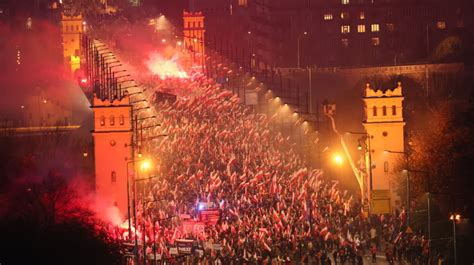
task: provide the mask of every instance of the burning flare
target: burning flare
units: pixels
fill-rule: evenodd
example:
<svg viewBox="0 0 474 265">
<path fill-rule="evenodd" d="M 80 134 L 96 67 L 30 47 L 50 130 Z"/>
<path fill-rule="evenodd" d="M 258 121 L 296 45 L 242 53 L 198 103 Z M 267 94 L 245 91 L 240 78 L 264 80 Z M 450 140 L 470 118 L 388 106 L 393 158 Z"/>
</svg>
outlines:
<svg viewBox="0 0 474 265">
<path fill-rule="evenodd" d="M 177 62 L 177 58 L 173 58 L 168 60 L 164 58 L 158 53 L 154 51 L 149 57 L 149 59 L 145 62 L 148 68 L 152 74 L 157 75 L 163 80 L 170 77 L 175 78 L 188 78 L 188 74 L 180 67 Z"/>
</svg>

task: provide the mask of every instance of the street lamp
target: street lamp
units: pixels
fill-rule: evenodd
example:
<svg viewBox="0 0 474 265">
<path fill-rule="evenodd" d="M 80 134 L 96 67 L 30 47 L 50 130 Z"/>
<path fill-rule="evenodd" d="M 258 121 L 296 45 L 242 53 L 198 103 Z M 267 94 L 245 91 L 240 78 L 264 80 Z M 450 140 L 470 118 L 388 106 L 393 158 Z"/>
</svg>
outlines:
<svg viewBox="0 0 474 265">
<path fill-rule="evenodd" d="M 152 163 L 150 159 L 146 159 L 142 161 L 140 165 L 140 170 L 143 172 L 149 171 L 152 167 Z"/>
<path fill-rule="evenodd" d="M 132 203 L 134 211 L 133 212 L 134 224 L 135 230 L 134 229 L 135 256 L 136 262 L 138 265 L 138 252 L 137 254 L 138 249 L 137 228 L 136 202 L 135 197 L 136 199 L 136 185 L 135 183 L 141 179 L 134 178 L 133 184 L 133 194 L 134 192 Z M 151 169 L 152 165 L 151 159 L 139 159 L 135 160 L 132 160 L 127 162 L 127 195 L 128 201 L 129 203 L 130 202 L 130 198 L 129 177 L 128 164 L 131 163 L 141 162 L 139 167 L 141 172 L 147 172 Z M 128 202 L 128 209 L 129 218 L 128 222 L 129 226 L 129 235 L 131 235 L 131 223 L 130 216 L 131 214 L 130 205 Z M 135 171 L 135 166 L 134 169 Z"/>
<path fill-rule="evenodd" d="M 343 158 L 339 153 L 335 153 L 333 156 L 333 160 L 338 166 L 342 165 L 343 162 Z"/>
<path fill-rule="evenodd" d="M 141 99 L 143 100 L 131 101 L 130 104 L 134 104 L 148 101 L 145 99 Z"/>
<path fill-rule="evenodd" d="M 122 87 L 121 89 L 135 88 L 139 88 L 138 87 L 137 85 L 131 85 L 133 86 Z M 129 81 L 135 81 L 133 79 L 131 80 L 126 80 Z"/>
<path fill-rule="evenodd" d="M 138 108 L 134 110 L 136 111 L 147 110 L 151 110 L 151 107 L 147 106 L 148 107 Z"/>
<path fill-rule="evenodd" d="M 120 78 L 127 77 L 131 77 L 131 75 L 129 74 L 125 74 L 127 75 L 115 76 L 115 78 L 119 79 Z M 126 70 L 123 70 L 123 72 L 126 72 Z M 119 72 L 114 72 L 114 73 L 118 73 Z M 118 71 L 120 72 L 122 71 Z M 132 78 L 131 80 L 133 80 Z"/>
<path fill-rule="evenodd" d="M 105 61 L 112 59 L 116 59 L 117 58 L 113 55 L 109 55 L 105 56 L 101 56 L 101 58 Z"/>
<path fill-rule="evenodd" d="M 138 160 L 133 160 L 127 161 L 127 165 L 126 169 L 127 175 L 127 200 L 128 218 L 128 224 L 129 236 L 130 238 L 132 234 L 131 227 L 131 215 L 130 196 L 130 192 L 129 175 L 130 177 L 129 170 L 129 164 L 139 162 L 144 160 L 142 159 L 136 159 Z M 135 196 L 135 193 L 134 194 Z"/>
<path fill-rule="evenodd" d="M 122 70 L 112 72 L 113 75 L 114 73 L 114 75 L 118 73 L 127 72 L 127 70 L 126 69 L 122 69 Z M 115 78 L 119 78 L 117 75 Z M 129 75 L 124 75 L 127 76 L 131 76 Z"/>
<path fill-rule="evenodd" d="M 102 59 L 107 62 L 109 62 L 109 60 L 117 60 L 113 62 L 121 62 L 119 61 L 118 61 L 116 57 L 113 55 L 107 55 L 105 56 L 101 56 L 101 60 Z"/>
<path fill-rule="evenodd" d="M 136 118 L 137 121 L 142 120 L 154 118 L 156 118 L 156 116 L 155 115 L 151 116 L 142 118 Z"/>
<path fill-rule="evenodd" d="M 96 51 L 100 53 L 98 54 L 103 54 L 99 52 L 104 51 L 109 49 L 109 48 L 105 46 L 97 46 L 96 44 L 96 47 L 100 47 L 101 48 L 96 48 Z"/>
<path fill-rule="evenodd" d="M 304 34 L 299 34 L 297 40 L 297 68 L 300 68 L 300 40 L 302 35 L 306 35 L 308 34 L 306 30 L 305 32 L 302 33 Z"/>
<path fill-rule="evenodd" d="M 146 246 L 145 223 L 144 208 L 143 206 L 142 213 L 142 220 L 143 226 L 142 237 L 143 243 L 142 241 L 143 246 L 144 264 L 146 264 Z M 153 164 L 151 159 L 142 159 L 139 167 L 141 172 L 145 172 L 143 173 L 149 172 L 152 168 L 152 164 Z M 134 199 L 134 212 L 135 216 L 134 220 L 135 224 L 135 228 L 137 227 L 136 211 L 135 207 L 136 187 L 136 182 L 155 178 L 158 176 L 151 176 L 153 177 L 143 178 L 138 178 L 134 179 L 135 194 Z M 136 228 L 135 231 L 135 243 L 136 251 L 138 251 L 138 238 L 137 240 Z M 137 256 L 137 264 L 138 262 L 138 254 Z"/>
<path fill-rule="evenodd" d="M 110 69 L 117 67 L 121 67 L 123 65 L 119 62 L 111 62 L 113 63 L 109 63 L 108 66 Z M 117 63 L 119 64 L 114 64 Z"/>
<path fill-rule="evenodd" d="M 355 132 L 349 131 L 346 133 L 350 134 L 359 135 L 363 135 L 363 138 L 366 142 L 366 155 L 365 159 L 367 159 L 366 162 L 366 174 L 368 175 L 369 179 L 369 183 L 367 200 L 368 198 L 370 200 L 373 187 L 373 172 L 372 158 L 371 154 L 372 154 L 371 144 L 370 140 L 373 139 L 373 136 L 365 132 Z M 357 148 L 360 152 L 363 148 L 359 138 L 359 140 Z M 369 211 L 370 209 L 370 202 L 369 204 Z"/>
<path fill-rule="evenodd" d="M 452 221 L 453 227 L 453 241 L 454 259 L 454 265 L 457 265 L 457 256 L 456 239 L 456 221 L 460 221 L 461 219 L 461 215 L 459 214 L 454 213 L 450 215 L 450 220 Z"/>
</svg>

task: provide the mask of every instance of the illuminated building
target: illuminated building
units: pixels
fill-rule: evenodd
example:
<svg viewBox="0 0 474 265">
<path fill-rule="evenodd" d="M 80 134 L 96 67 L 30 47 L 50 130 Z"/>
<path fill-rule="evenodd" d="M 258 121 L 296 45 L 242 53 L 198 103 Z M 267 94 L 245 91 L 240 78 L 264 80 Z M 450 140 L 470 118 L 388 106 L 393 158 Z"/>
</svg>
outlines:
<svg viewBox="0 0 474 265">
<path fill-rule="evenodd" d="M 468 0 L 422 0 L 418 1 L 400 0 L 384 1 L 378 0 L 248 0 L 220 1 L 216 0 L 196 1 L 196 10 L 202 11 L 206 18 L 206 27 L 211 41 L 216 37 L 218 42 L 231 43 L 240 47 L 246 47 L 248 42 L 253 43 L 247 50 L 248 54 L 254 53 L 264 61 L 272 65 L 283 67 L 295 67 L 297 63 L 297 39 L 305 30 L 309 34 L 301 40 L 301 63 L 303 67 L 313 65 L 320 67 L 335 66 L 358 66 L 413 63 L 427 60 L 427 54 L 433 55 L 442 41 L 449 37 L 462 37 L 473 31 L 473 21 L 468 10 L 472 10 L 474 1 Z M 248 31 L 253 32 L 249 41 L 245 36 Z M 228 32 L 228 28 L 232 28 L 232 32 Z"/>
<path fill-rule="evenodd" d="M 63 14 L 61 22 L 61 29 L 64 61 L 66 64 L 70 64 L 71 73 L 73 73 L 80 68 L 80 40 L 81 36 L 84 31 L 85 25 L 83 19 L 81 15 L 77 16 L 67 16 Z"/>
<path fill-rule="evenodd" d="M 394 167 L 399 161 L 400 157 L 395 155 L 388 155 L 386 150 L 395 150 L 399 152 L 404 152 L 404 129 L 405 123 L 403 117 L 403 106 L 402 102 L 404 99 L 400 82 L 397 87 L 393 89 L 388 89 L 384 91 L 372 89 L 368 83 L 365 89 L 365 94 L 364 98 L 366 119 L 363 124 L 368 135 L 371 135 L 371 140 L 372 180 L 372 188 L 371 192 L 372 204 L 372 213 L 390 213 L 390 208 L 400 206 L 399 198 L 395 194 L 395 172 Z"/>
<path fill-rule="evenodd" d="M 131 159 L 132 155 L 131 143 L 132 139 L 131 108 L 129 97 L 125 97 L 120 100 L 101 100 L 94 96 L 92 107 L 94 118 L 94 129 L 93 133 L 95 157 L 96 193 L 99 202 L 105 202 L 101 205 L 108 209 L 113 206 L 117 207 L 122 215 L 127 214 L 127 182 L 128 166 L 127 159 Z"/>
<path fill-rule="evenodd" d="M 141 4 L 141 0 L 130 0 L 130 4 L 133 6 L 140 6 Z"/>
</svg>

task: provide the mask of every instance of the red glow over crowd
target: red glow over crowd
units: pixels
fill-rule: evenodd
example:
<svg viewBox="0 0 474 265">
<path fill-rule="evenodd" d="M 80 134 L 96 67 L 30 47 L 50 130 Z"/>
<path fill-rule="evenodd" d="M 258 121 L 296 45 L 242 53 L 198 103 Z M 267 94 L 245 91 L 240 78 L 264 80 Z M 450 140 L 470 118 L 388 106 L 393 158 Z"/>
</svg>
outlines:
<svg viewBox="0 0 474 265">
<path fill-rule="evenodd" d="M 133 242 L 136 235 L 141 245 L 145 239 L 147 254 L 157 253 L 164 259 L 173 259 L 171 248 L 175 247 L 178 239 L 193 239 L 193 249 L 202 251 L 205 259 L 220 259 L 225 265 L 234 262 L 307 262 L 311 259 L 327 262 L 330 256 L 340 259 L 361 261 L 363 253 L 374 247 L 386 251 L 388 256 L 412 259 L 421 257 L 427 250 L 426 240 L 418 235 L 409 236 L 402 233 L 405 220 L 404 213 L 387 216 L 369 218 L 365 216 L 357 197 L 339 188 L 337 180 L 326 179 L 321 169 L 308 168 L 296 150 L 293 139 L 281 132 L 275 121 L 279 116 L 259 113 L 241 104 L 235 95 L 199 73 L 186 74 L 176 60 L 165 60 L 156 52 L 146 62 L 150 73 L 138 75 L 138 81 L 147 91 L 148 102 L 153 107 L 156 120 L 147 120 L 145 126 L 160 123 L 161 127 L 153 129 L 151 136 L 166 133 L 166 137 L 144 143 L 143 151 L 156 162 L 155 178 L 137 183 L 137 226 L 132 228 L 132 235 L 128 235 L 128 221 L 113 229 L 111 233 L 117 238 Z M 178 96 L 176 102 L 160 101 L 154 92 L 167 92 Z M 209 209 L 218 213 L 218 220 L 202 218 Z M 390 242 L 385 248 L 380 242 Z"/>
</svg>

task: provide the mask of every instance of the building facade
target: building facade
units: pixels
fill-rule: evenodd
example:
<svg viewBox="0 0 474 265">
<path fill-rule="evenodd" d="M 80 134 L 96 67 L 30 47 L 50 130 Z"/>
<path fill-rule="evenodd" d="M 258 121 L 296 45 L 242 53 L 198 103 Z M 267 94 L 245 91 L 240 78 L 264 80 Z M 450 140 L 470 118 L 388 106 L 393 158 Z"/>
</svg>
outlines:
<svg viewBox="0 0 474 265">
<path fill-rule="evenodd" d="M 84 21 L 81 15 L 75 16 L 67 16 L 63 14 L 61 21 L 61 30 L 63 50 L 64 62 L 65 64 L 70 66 L 71 73 L 73 73 L 80 68 L 81 61 L 80 56 L 80 44 L 81 37 L 84 32 L 85 26 Z"/>
<path fill-rule="evenodd" d="M 474 21 L 470 16 L 473 9 L 473 2 L 468 0 L 447 1 L 443 0 L 322 0 L 245 0 L 225 1 L 204 0 L 196 2 L 196 10 L 203 12 L 206 17 L 209 34 L 227 38 L 232 43 L 240 42 L 240 46 L 272 65 L 283 67 L 295 67 L 297 63 L 298 42 L 302 66 L 315 66 L 319 67 L 336 66 L 350 66 L 393 65 L 444 59 L 441 45 L 449 45 L 454 42 L 458 44 L 471 30 Z M 233 33 L 227 33 L 228 25 L 232 25 Z"/>
<path fill-rule="evenodd" d="M 132 143 L 131 107 L 128 96 L 118 100 L 111 101 L 107 100 L 101 100 L 94 96 L 92 107 L 94 118 L 94 129 L 93 133 L 95 158 L 95 185 L 97 200 L 101 207 L 107 210 L 117 208 L 122 216 L 126 215 L 128 207 L 128 197 L 127 197 L 129 185 L 128 180 L 129 166 L 131 167 L 127 161 L 132 159 Z"/>
<path fill-rule="evenodd" d="M 396 194 L 398 172 L 394 168 L 400 161 L 400 153 L 404 153 L 404 129 L 405 123 L 403 117 L 403 103 L 402 87 L 400 81 L 395 89 L 388 89 L 384 91 L 371 88 L 369 84 L 366 86 L 364 99 L 366 119 L 363 124 L 367 133 L 370 138 L 372 177 L 369 182 L 372 213 L 390 213 L 392 208 L 401 206 L 400 200 Z M 390 152 L 396 152 L 395 154 Z"/>
</svg>

